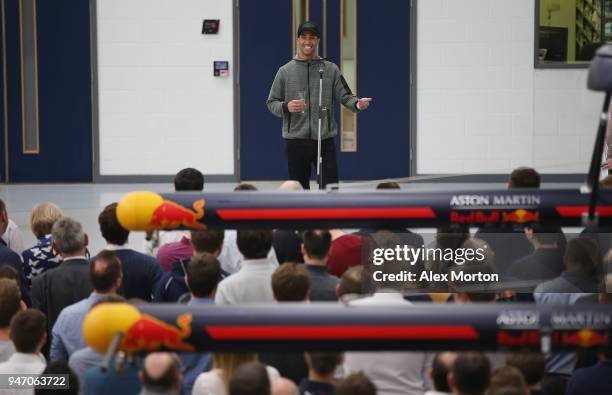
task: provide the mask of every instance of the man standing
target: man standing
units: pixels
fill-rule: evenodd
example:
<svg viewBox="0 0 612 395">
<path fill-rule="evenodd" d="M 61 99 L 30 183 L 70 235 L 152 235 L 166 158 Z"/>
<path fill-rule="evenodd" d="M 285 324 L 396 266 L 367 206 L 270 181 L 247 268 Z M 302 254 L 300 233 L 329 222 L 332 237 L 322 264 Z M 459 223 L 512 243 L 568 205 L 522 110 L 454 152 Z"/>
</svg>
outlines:
<svg viewBox="0 0 612 395">
<path fill-rule="evenodd" d="M 318 108 L 320 70 L 323 70 L 323 87 L 321 107 L 327 109 L 321 113 L 321 128 L 322 184 L 338 183 L 338 175 L 334 139 L 337 134 L 337 126 L 334 115 L 334 99 L 353 112 L 359 112 L 368 108 L 371 98 L 359 99 L 348 92 L 341 80 L 340 71 L 336 65 L 319 57 L 318 50 L 320 35 L 317 25 L 309 21 L 301 23 L 297 32 L 297 41 L 298 53 L 293 59 L 278 70 L 272 85 L 267 102 L 268 109 L 273 114 L 283 119 L 282 135 L 285 140 L 285 146 L 288 163 L 289 178 L 300 182 L 304 189 L 308 189 L 312 165 L 317 165 L 317 146 L 319 113 Z"/>
</svg>

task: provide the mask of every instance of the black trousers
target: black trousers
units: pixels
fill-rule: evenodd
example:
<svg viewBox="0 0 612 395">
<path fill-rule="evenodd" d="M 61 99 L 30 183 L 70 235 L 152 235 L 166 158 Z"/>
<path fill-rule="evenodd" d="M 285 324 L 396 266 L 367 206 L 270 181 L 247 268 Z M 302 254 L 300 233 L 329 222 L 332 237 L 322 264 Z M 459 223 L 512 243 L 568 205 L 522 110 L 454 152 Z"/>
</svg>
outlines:
<svg viewBox="0 0 612 395">
<path fill-rule="evenodd" d="M 289 179 L 298 181 L 302 185 L 304 189 L 310 189 L 309 182 L 313 169 L 316 175 L 317 157 L 317 140 L 307 139 L 285 139 L 285 151 L 288 162 L 288 167 Z M 338 173 L 334 138 L 329 138 L 322 141 L 321 149 L 322 163 L 321 169 L 323 178 L 322 179 L 323 186 L 338 182 Z"/>
</svg>

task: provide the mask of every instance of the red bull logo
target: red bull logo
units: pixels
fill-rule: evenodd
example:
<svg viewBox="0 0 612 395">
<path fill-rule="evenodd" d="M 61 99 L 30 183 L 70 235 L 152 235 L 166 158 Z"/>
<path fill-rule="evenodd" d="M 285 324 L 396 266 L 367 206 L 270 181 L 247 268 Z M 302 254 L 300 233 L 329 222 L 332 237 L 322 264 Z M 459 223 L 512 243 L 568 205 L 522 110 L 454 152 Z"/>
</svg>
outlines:
<svg viewBox="0 0 612 395">
<path fill-rule="evenodd" d="M 205 203 L 203 198 L 193 203 L 193 211 L 171 201 L 166 200 L 153 211 L 149 225 L 152 228 L 158 228 L 175 229 L 182 226 L 194 229 L 206 229 L 206 226 L 198 221 L 205 216 L 204 207 Z"/>
<path fill-rule="evenodd" d="M 609 345 L 609 333 L 599 333 L 592 330 L 587 329 L 583 329 L 575 332 L 562 334 L 562 344 L 568 346 L 576 346 L 586 348 L 590 347 L 605 346 Z"/>
<path fill-rule="evenodd" d="M 466 223 L 477 224 L 498 223 L 500 220 L 500 215 L 498 211 L 493 211 L 487 214 L 486 212 L 482 211 L 473 211 L 466 214 L 462 214 L 458 212 L 453 211 L 451 214 L 450 219 L 452 223 Z"/>
<path fill-rule="evenodd" d="M 540 333 L 536 331 L 526 330 L 521 331 L 499 331 L 497 334 L 497 341 L 498 345 L 508 347 L 538 347 L 540 343 Z"/>
<path fill-rule="evenodd" d="M 531 222 L 539 222 L 539 211 L 531 211 L 523 209 L 518 209 L 511 212 L 504 212 L 502 216 L 502 222 L 510 222 L 517 223 L 521 224 Z"/>
<path fill-rule="evenodd" d="M 195 350 L 193 346 L 183 340 L 191 335 L 191 328 L 192 316 L 189 312 L 178 317 L 176 321 L 178 327 L 168 324 L 149 315 L 143 315 L 130 326 L 125 333 L 121 345 L 121 349 L 129 352 L 142 351 L 149 351 L 156 350 L 162 347 L 173 350 L 190 352 Z"/>
</svg>

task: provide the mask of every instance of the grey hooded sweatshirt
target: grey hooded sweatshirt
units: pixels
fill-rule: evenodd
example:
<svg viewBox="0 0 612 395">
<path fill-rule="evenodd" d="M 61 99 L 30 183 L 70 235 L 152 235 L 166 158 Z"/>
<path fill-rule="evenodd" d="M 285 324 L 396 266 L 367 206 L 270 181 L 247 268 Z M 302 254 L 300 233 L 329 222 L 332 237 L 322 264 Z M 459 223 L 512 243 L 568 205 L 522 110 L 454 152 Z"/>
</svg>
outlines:
<svg viewBox="0 0 612 395">
<path fill-rule="evenodd" d="M 340 69 L 333 63 L 322 59 L 316 60 L 300 60 L 297 56 L 278 70 L 272 85 L 267 102 L 268 109 L 272 114 L 283 118 L 282 137 L 288 139 L 317 139 L 318 123 L 319 71 L 323 64 L 323 83 L 322 106 L 328 110 L 323 111 L 321 127 L 322 140 L 336 136 L 338 127 L 334 115 L 334 99 L 342 104 L 353 112 L 359 112 L 356 107 L 358 101 L 357 97 L 349 95 L 340 80 Z M 288 101 L 299 99 L 298 94 L 299 90 L 305 92 L 306 107 L 303 114 L 299 112 L 295 113 L 289 113 L 287 106 Z"/>
</svg>

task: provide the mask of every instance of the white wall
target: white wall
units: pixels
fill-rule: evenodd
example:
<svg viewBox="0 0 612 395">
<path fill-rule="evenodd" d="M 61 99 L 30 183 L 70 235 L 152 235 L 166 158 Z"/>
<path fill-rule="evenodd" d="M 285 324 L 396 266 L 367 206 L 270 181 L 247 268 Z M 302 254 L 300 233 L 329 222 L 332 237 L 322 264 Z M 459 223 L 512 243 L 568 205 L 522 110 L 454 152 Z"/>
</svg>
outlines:
<svg viewBox="0 0 612 395">
<path fill-rule="evenodd" d="M 469 174 L 506 173 L 520 165 L 533 166 L 543 173 L 583 173 L 587 171 L 594 140 L 599 112 L 603 102 L 603 94 L 586 91 L 587 69 L 533 69 L 535 8 L 533 0 L 419 0 L 418 4 L 417 67 L 417 173 L 422 174 L 442 174 L 465 173 Z"/>
<path fill-rule="evenodd" d="M 101 175 L 127 175 L 174 174 L 180 169 L 188 166 L 197 168 L 206 174 L 234 174 L 233 77 L 213 77 L 213 60 L 226 60 L 230 62 L 230 76 L 233 72 L 233 30 L 231 1 L 173 0 L 97 0 L 97 10 L 100 171 Z M 221 19 L 219 35 L 201 35 L 203 19 Z"/>
</svg>

